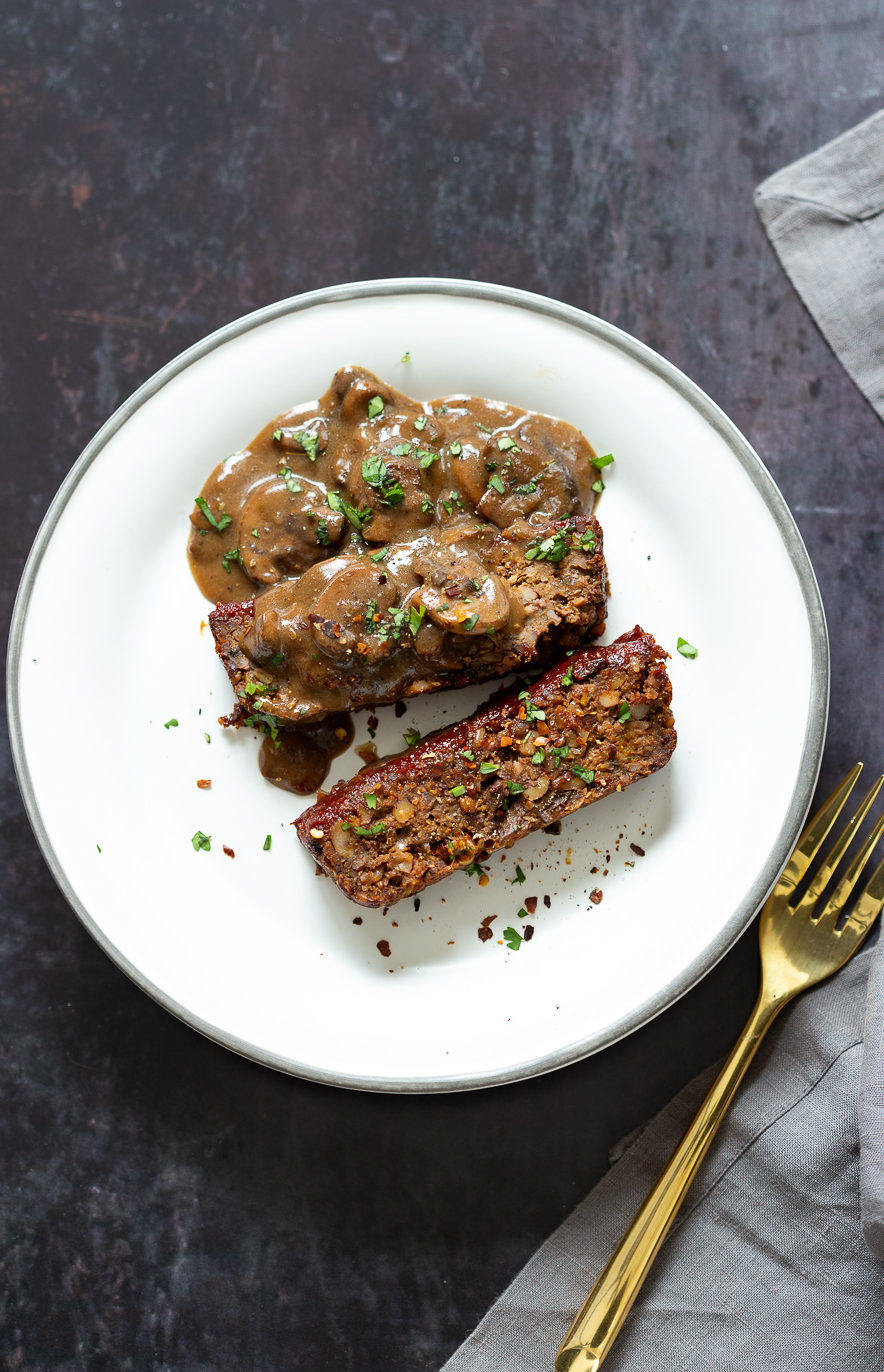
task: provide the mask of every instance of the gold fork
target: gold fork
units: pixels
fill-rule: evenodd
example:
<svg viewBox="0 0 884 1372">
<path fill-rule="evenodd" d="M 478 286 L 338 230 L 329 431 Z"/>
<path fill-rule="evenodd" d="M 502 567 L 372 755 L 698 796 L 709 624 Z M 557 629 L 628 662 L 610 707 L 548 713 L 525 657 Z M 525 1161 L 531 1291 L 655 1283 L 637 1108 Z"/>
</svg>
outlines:
<svg viewBox="0 0 884 1372">
<path fill-rule="evenodd" d="M 808 824 L 770 897 L 763 907 L 760 919 L 761 987 L 756 1004 L 742 1033 L 684 1137 L 650 1191 L 573 1322 L 555 1357 L 555 1372 L 596 1372 L 610 1349 L 640 1289 L 761 1040 L 780 1010 L 797 994 L 839 970 L 858 949 L 884 905 L 884 861 L 875 870 L 841 928 L 835 927 L 884 829 L 882 814 L 828 899 L 821 900 L 884 781 L 880 776 L 847 822 L 799 898 L 795 892 L 817 858 L 863 767 L 858 763 Z"/>
</svg>

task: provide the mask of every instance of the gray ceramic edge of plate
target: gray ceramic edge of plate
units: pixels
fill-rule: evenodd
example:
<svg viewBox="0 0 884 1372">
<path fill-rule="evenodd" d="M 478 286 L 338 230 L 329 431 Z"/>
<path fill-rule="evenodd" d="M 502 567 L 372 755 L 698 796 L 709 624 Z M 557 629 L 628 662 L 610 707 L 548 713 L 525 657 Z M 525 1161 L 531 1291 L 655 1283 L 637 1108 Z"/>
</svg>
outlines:
<svg viewBox="0 0 884 1372">
<path fill-rule="evenodd" d="M 758 455 L 730 419 L 697 385 L 657 353 L 622 330 L 579 309 L 530 292 L 494 284 L 447 278 L 393 278 L 345 284 L 314 290 L 262 308 L 224 326 L 171 360 L 120 406 L 89 443 L 68 474 L 44 517 L 25 565 L 13 611 L 8 646 L 7 705 L 14 766 L 29 820 L 53 878 L 86 929 L 121 971 L 166 1010 L 213 1041 L 246 1058 L 285 1073 L 336 1086 L 401 1094 L 446 1092 L 501 1085 L 555 1070 L 605 1048 L 656 1017 L 694 986 L 724 956 L 747 927 L 777 879 L 795 843 L 809 809 L 821 763 L 826 730 L 829 690 L 829 646 L 822 601 L 809 556 L 786 502 Z M 200 1019 L 148 980 L 108 939 L 79 900 L 57 858 L 39 812 L 25 756 L 18 706 L 18 683 L 23 630 L 34 582 L 44 551 L 76 485 L 109 440 L 142 404 L 191 364 L 229 340 L 278 317 L 323 304 L 368 296 L 427 294 L 474 298 L 526 309 L 573 326 L 618 348 L 667 381 L 723 438 L 760 493 L 778 529 L 800 585 L 808 617 L 812 652 L 810 695 L 802 760 L 789 807 L 765 864 L 712 945 L 652 997 L 589 1039 L 575 1042 L 551 1054 L 496 1073 L 395 1080 L 336 1074 L 262 1050 Z"/>
</svg>

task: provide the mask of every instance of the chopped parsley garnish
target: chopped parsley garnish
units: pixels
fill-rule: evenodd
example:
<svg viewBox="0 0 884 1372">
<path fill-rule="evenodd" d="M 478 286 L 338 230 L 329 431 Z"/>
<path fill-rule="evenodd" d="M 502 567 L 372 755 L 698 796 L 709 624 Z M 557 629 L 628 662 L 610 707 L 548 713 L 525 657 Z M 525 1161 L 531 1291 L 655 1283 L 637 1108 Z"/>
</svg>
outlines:
<svg viewBox="0 0 884 1372">
<path fill-rule="evenodd" d="M 625 701 L 620 704 L 617 715 L 617 719 L 619 723 L 624 723 L 631 718 L 631 712 L 629 704 Z"/>
<path fill-rule="evenodd" d="M 599 479 L 592 483 L 591 490 L 600 495 L 605 489 L 605 483 L 600 479 Z"/>
<path fill-rule="evenodd" d="M 459 492 L 452 490 L 448 492 L 448 497 L 451 502 L 461 510 L 464 509 Z"/>
<path fill-rule="evenodd" d="M 477 422 L 476 425 L 477 429 L 486 434 L 493 434 L 493 429 L 481 423 Z"/>
<path fill-rule="evenodd" d="M 272 841 L 272 837 L 269 833 L 265 839 L 263 846 L 263 851 L 268 851 L 271 849 Z"/>
<path fill-rule="evenodd" d="M 370 810 L 374 810 L 377 808 L 378 800 L 376 794 L 372 793 L 364 793 L 363 798 L 367 806 Z"/>
<path fill-rule="evenodd" d="M 528 724 L 538 720 L 545 721 L 546 717 L 545 711 L 537 707 L 532 700 L 527 690 L 519 693 L 518 699 L 524 702 L 525 718 Z"/>
<path fill-rule="evenodd" d="M 525 875 L 520 865 L 517 864 L 515 874 L 515 876 L 511 879 L 510 884 L 523 884 L 526 880 Z"/>
<path fill-rule="evenodd" d="M 433 512 L 433 502 L 426 496 L 422 498 L 421 507 L 421 511 L 426 514 Z"/>
<path fill-rule="evenodd" d="M 456 457 L 461 455 L 462 451 L 462 445 L 460 441 L 455 440 L 449 444 L 449 451 L 451 455 Z"/>
<path fill-rule="evenodd" d="M 485 875 L 485 869 L 482 864 L 475 861 L 473 861 L 464 869 L 467 876 L 481 876 Z"/>
<path fill-rule="evenodd" d="M 316 542 L 322 546 L 328 546 L 330 543 L 330 536 L 326 520 L 319 519 L 316 526 Z"/>
<path fill-rule="evenodd" d="M 514 450 L 518 452 L 522 451 L 511 436 L 506 435 L 498 439 L 497 446 L 500 451 L 509 451 Z"/>
<path fill-rule="evenodd" d="M 374 395 L 369 399 L 367 408 L 368 418 L 373 419 L 384 413 L 385 403 L 383 399 L 380 395 Z"/>
<path fill-rule="evenodd" d="M 495 473 L 488 480 L 488 488 L 493 489 L 503 496 L 505 493 L 505 486 L 500 476 Z"/>
<path fill-rule="evenodd" d="M 221 560 L 224 571 L 229 572 L 231 562 L 239 562 L 241 566 L 243 562 L 241 552 L 237 546 L 224 554 Z"/>
<path fill-rule="evenodd" d="M 270 688 L 268 684 L 260 682 L 249 681 L 244 684 L 244 693 L 249 696 L 262 695 L 266 694 Z"/>
<path fill-rule="evenodd" d="M 408 442 L 404 442 L 397 444 L 390 449 L 391 455 L 399 457 L 406 456 L 410 454 L 412 448 L 412 444 Z"/>
<path fill-rule="evenodd" d="M 408 625 L 413 636 L 416 636 L 425 616 L 425 607 L 412 605 L 408 611 Z"/>
<path fill-rule="evenodd" d="M 480 774 L 485 775 L 495 774 L 499 769 L 499 764 L 491 761 L 481 762 L 479 769 Z"/>
<path fill-rule="evenodd" d="M 425 470 L 429 468 L 435 461 L 439 460 L 440 455 L 429 450 L 419 449 L 417 455 L 419 459 L 420 467 Z"/>
<path fill-rule="evenodd" d="M 259 537 L 259 532 L 257 528 L 252 528 L 251 535 L 256 538 Z"/>
<path fill-rule="evenodd" d="M 376 837 L 386 832 L 386 825 L 382 820 L 372 826 L 368 827 L 353 825 L 353 833 L 360 837 Z"/>
<path fill-rule="evenodd" d="M 199 830 L 193 835 L 191 842 L 195 851 L 211 851 L 211 837 Z"/>
<path fill-rule="evenodd" d="M 465 785 L 459 784 L 449 789 L 452 797 L 457 798 L 462 797 L 466 792 Z"/>
<path fill-rule="evenodd" d="M 390 506 L 396 506 L 402 502 L 404 495 L 404 491 L 397 477 L 391 473 L 380 455 L 372 454 L 367 458 L 363 460 L 361 469 L 363 480 L 378 493 L 381 503 Z"/>
<path fill-rule="evenodd" d="M 471 750 L 461 750 L 460 755 L 470 762 L 475 762 L 475 753 Z"/>
<path fill-rule="evenodd" d="M 403 733 L 403 737 L 409 747 L 413 746 L 419 742 L 421 738 L 420 731 L 413 727 L 411 727 Z"/>
<path fill-rule="evenodd" d="M 562 676 L 561 681 L 561 685 L 564 687 L 570 687 L 573 683 L 574 662 L 568 664 L 568 666 Z"/>
<path fill-rule="evenodd" d="M 614 461 L 613 455 L 610 453 L 603 456 L 596 456 L 591 459 L 591 463 L 595 468 L 600 470 L 609 465 Z"/>
<path fill-rule="evenodd" d="M 293 494 L 302 493 L 303 488 L 297 481 L 294 475 L 288 466 L 284 464 L 280 466 L 279 475 L 283 480 L 288 490 Z"/>
<path fill-rule="evenodd" d="M 312 434 L 307 431 L 299 430 L 294 432 L 293 436 L 301 445 L 311 462 L 315 462 L 319 440 L 318 434 Z"/>
<path fill-rule="evenodd" d="M 557 768 L 562 760 L 568 757 L 570 752 L 570 745 L 565 745 L 559 748 L 550 746 L 549 750 L 550 756 L 554 758 L 554 767 Z"/>
<path fill-rule="evenodd" d="M 272 742 L 278 746 L 278 736 L 281 725 L 279 719 L 275 716 L 266 712 L 256 711 L 247 716 L 243 721 L 245 725 L 254 727 L 268 734 Z"/>
<path fill-rule="evenodd" d="M 326 496 L 326 502 L 333 511 L 343 514 L 352 527 L 358 532 L 372 519 L 372 511 L 367 508 L 358 511 L 351 503 L 347 501 L 337 491 L 327 491 Z"/>
<path fill-rule="evenodd" d="M 428 417 L 422 414 L 416 418 L 413 422 L 415 428 L 420 431 L 423 431 L 426 426 Z"/>
<path fill-rule="evenodd" d="M 680 636 L 677 641 L 677 651 L 683 656 L 689 659 L 695 659 L 698 655 L 698 649 Z"/>
<path fill-rule="evenodd" d="M 400 362 L 404 364 L 410 362 L 411 358 L 410 351 L 406 351 L 400 358 Z"/>
<path fill-rule="evenodd" d="M 576 763 L 570 770 L 572 774 L 585 782 L 589 786 L 594 780 L 594 770 L 586 768 Z"/>
<path fill-rule="evenodd" d="M 510 796 L 515 796 L 524 792 L 524 788 L 521 784 L 507 779 L 506 784 Z"/>
<path fill-rule="evenodd" d="M 507 927 L 503 932 L 504 940 L 509 948 L 514 951 L 519 949 L 523 941 L 522 937 L 513 927 Z"/>
<path fill-rule="evenodd" d="M 200 510 L 207 521 L 216 531 L 220 532 L 227 528 L 232 521 L 232 517 L 223 512 L 219 519 L 213 514 L 204 498 L 200 496 L 195 498 L 195 503 Z"/>
<path fill-rule="evenodd" d="M 463 628 L 469 632 L 473 630 L 478 622 L 479 618 L 478 613 L 474 613 L 466 618 L 463 622 Z"/>
<path fill-rule="evenodd" d="M 205 734 L 204 732 L 204 738 L 207 744 L 211 744 L 211 738 L 210 734 L 206 732 Z"/>
<path fill-rule="evenodd" d="M 594 552 L 596 547 L 596 537 L 593 529 L 586 529 L 580 536 L 578 541 L 580 546 L 583 551 L 590 553 Z"/>
<path fill-rule="evenodd" d="M 545 760 L 546 754 L 544 748 L 536 748 L 531 758 L 531 763 L 537 765 L 542 764 Z"/>
<path fill-rule="evenodd" d="M 178 727 L 179 723 L 176 718 L 172 718 L 166 722 L 163 727 L 167 729 L 174 727 Z"/>
<path fill-rule="evenodd" d="M 525 549 L 525 558 L 530 561 L 547 561 L 556 564 L 565 558 L 569 548 L 568 530 L 559 530 L 553 535 L 544 539 L 536 539 Z"/>
<path fill-rule="evenodd" d="M 375 563 L 383 561 L 386 556 L 389 548 L 385 546 L 370 555 L 370 560 Z"/>
<path fill-rule="evenodd" d="M 278 652 L 270 659 L 271 665 L 276 666 L 282 665 L 284 661 L 284 653 Z"/>
</svg>

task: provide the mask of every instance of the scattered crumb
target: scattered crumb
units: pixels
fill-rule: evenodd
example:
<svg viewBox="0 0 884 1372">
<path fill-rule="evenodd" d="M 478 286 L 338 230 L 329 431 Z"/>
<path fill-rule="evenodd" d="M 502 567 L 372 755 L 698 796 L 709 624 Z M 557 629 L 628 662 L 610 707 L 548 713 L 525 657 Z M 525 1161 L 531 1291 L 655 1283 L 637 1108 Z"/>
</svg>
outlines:
<svg viewBox="0 0 884 1372">
<path fill-rule="evenodd" d="M 524 926 L 523 935 L 523 940 L 526 942 L 532 940 L 534 933 L 534 925 L 528 924 Z"/>
<path fill-rule="evenodd" d="M 392 920 L 391 925 L 394 929 L 395 928 L 399 927 L 398 922 Z"/>
<path fill-rule="evenodd" d="M 645 850 L 640 846 L 636 844 L 631 842 L 629 846 L 632 851 L 638 856 L 645 856 Z"/>
<path fill-rule="evenodd" d="M 197 787 L 201 789 L 206 790 L 210 788 L 212 784 L 210 779 L 198 779 L 196 783 Z"/>
<path fill-rule="evenodd" d="M 382 939 L 376 945 L 378 950 L 383 957 L 391 957 L 391 949 L 388 940 Z"/>
<path fill-rule="evenodd" d="M 226 845 L 222 845 L 223 852 L 230 858 L 235 858 L 235 854 L 234 850 L 230 847 Z"/>
<path fill-rule="evenodd" d="M 492 938 L 492 931 L 490 926 L 498 916 L 491 915 L 483 918 L 477 931 L 478 937 L 481 942 L 485 942 Z M 502 940 L 497 941 L 502 943 Z"/>
<path fill-rule="evenodd" d="M 405 701 L 400 700 L 395 703 L 394 712 L 396 718 L 400 718 L 407 712 L 407 706 Z"/>
<path fill-rule="evenodd" d="M 415 898 L 413 902 L 415 912 L 419 912 L 421 903 L 420 898 Z"/>
<path fill-rule="evenodd" d="M 536 911 L 538 899 L 536 896 L 525 897 L 524 905 L 526 910 L 529 914 L 534 915 Z"/>
<path fill-rule="evenodd" d="M 454 946 L 455 941 L 453 940 L 449 940 L 448 942 L 448 946 Z"/>
<path fill-rule="evenodd" d="M 589 893 L 589 898 L 592 903 L 596 905 L 600 904 L 603 898 L 603 893 L 600 888 L 596 887 Z"/>
<path fill-rule="evenodd" d="M 546 908 L 551 908 L 551 898 L 548 894 L 544 894 L 543 898 L 543 902 Z"/>
<path fill-rule="evenodd" d="M 373 743 L 366 743 L 358 746 L 354 751 L 367 766 L 377 761 L 378 757 L 377 747 Z"/>
<path fill-rule="evenodd" d="M 355 925 L 363 925 L 363 918 L 359 916 L 353 918 L 352 923 Z"/>
</svg>

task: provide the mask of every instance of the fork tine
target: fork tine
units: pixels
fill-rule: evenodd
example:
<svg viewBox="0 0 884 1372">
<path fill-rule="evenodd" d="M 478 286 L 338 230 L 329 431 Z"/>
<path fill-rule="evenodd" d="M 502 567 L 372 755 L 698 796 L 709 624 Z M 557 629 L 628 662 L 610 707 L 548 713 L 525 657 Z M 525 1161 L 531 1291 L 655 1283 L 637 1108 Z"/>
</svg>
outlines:
<svg viewBox="0 0 884 1372">
<path fill-rule="evenodd" d="M 779 895 L 789 893 L 795 889 L 806 872 L 841 811 L 861 772 L 863 764 L 859 761 L 811 820 L 801 837 L 779 880 L 776 889 Z"/>
<path fill-rule="evenodd" d="M 884 906 L 884 859 L 874 872 L 860 895 L 854 908 L 844 926 L 842 933 L 850 931 L 861 939 L 867 933 Z"/>
<path fill-rule="evenodd" d="M 801 900 L 795 907 L 796 913 L 809 913 L 817 903 L 872 805 L 884 780 L 884 776 L 878 778 L 846 824 L 841 834 L 832 846 L 814 876 Z M 852 886 L 852 882 L 845 895 L 845 899 Z M 858 872 L 853 876 L 855 881 Z"/>
<path fill-rule="evenodd" d="M 838 884 L 836 890 L 827 904 L 824 916 L 825 921 L 833 926 L 837 923 L 849 897 L 865 869 L 872 854 L 884 832 L 884 814 L 882 814 L 864 842 L 862 847 L 853 860 L 848 870 Z M 870 880 L 869 886 L 875 879 L 874 875 Z"/>
</svg>

